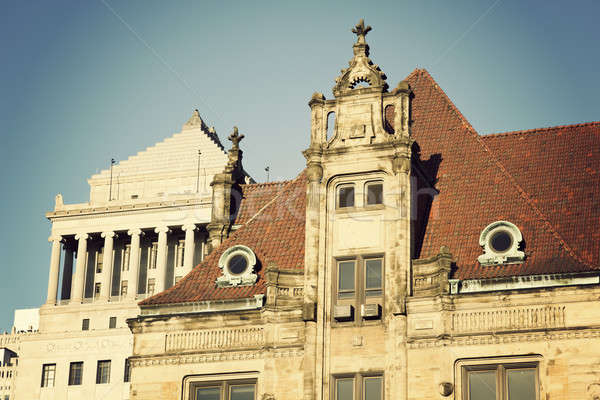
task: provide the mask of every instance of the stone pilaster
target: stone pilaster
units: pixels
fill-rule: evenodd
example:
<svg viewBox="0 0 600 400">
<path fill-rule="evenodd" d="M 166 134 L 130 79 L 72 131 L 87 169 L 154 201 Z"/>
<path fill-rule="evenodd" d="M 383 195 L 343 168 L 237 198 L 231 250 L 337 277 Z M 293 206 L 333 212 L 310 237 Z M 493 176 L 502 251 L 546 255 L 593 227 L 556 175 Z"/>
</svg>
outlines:
<svg viewBox="0 0 600 400">
<path fill-rule="evenodd" d="M 53 235 L 48 239 L 52 244 L 50 267 L 48 283 L 47 299 L 46 304 L 52 305 L 56 304 L 57 298 L 59 275 L 60 271 L 61 245 L 62 237 L 58 235 Z"/>
<path fill-rule="evenodd" d="M 77 257 L 75 275 L 75 279 L 72 286 L 71 295 L 71 303 L 82 303 L 85 280 L 85 270 L 87 262 L 87 241 L 90 236 L 86 233 L 80 233 L 75 237 L 78 242 Z"/>
</svg>

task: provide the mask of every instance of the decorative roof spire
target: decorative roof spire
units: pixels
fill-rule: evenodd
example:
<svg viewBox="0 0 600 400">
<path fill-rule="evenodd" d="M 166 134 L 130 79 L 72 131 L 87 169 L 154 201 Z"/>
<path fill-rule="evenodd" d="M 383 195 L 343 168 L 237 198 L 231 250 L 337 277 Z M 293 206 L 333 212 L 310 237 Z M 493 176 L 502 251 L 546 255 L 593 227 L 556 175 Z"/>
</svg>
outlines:
<svg viewBox="0 0 600 400">
<path fill-rule="evenodd" d="M 359 23 L 352 29 L 352 32 L 357 35 L 357 44 L 366 44 L 365 36 L 369 33 L 368 32 L 372 30 L 372 27 L 367 25 L 365 28 L 364 23 L 364 19 L 360 19 Z"/>
<path fill-rule="evenodd" d="M 387 91 L 387 85 L 385 82 L 386 76 L 369 58 L 369 47 L 366 42 L 365 37 L 372 29 L 372 27 L 364 24 L 364 19 L 361 19 L 357 25 L 351 31 L 357 35 L 357 40 L 353 47 L 354 58 L 349 62 L 349 67 L 341 70 L 341 75 L 336 80 L 336 84 L 333 89 L 334 96 L 337 97 L 351 92 L 356 89 L 372 92 L 372 91 L 383 92 Z"/>
</svg>

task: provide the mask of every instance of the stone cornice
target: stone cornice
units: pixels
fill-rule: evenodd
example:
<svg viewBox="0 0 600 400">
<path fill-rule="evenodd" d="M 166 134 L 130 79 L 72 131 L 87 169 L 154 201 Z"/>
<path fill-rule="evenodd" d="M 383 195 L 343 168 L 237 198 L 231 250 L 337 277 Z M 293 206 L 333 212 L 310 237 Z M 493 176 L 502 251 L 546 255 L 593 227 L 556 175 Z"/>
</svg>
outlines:
<svg viewBox="0 0 600 400">
<path fill-rule="evenodd" d="M 456 346 L 481 345 L 493 345 L 523 342 L 549 341 L 573 339 L 600 338 L 600 326 L 582 328 L 572 328 L 533 330 L 526 330 L 519 332 L 514 332 L 472 335 L 445 335 L 441 337 L 413 338 L 409 337 L 406 344 L 409 349 L 413 349 Z"/>
<path fill-rule="evenodd" d="M 273 348 L 250 351 L 238 351 L 198 354 L 174 354 L 161 356 L 131 357 L 130 360 L 133 367 L 142 367 L 164 365 L 194 364 L 226 361 L 238 361 L 273 358 L 302 357 L 304 353 L 303 347 L 296 347 L 277 349 Z"/>
<path fill-rule="evenodd" d="M 46 217 L 52 221 L 61 218 L 70 218 L 75 219 L 78 217 L 90 218 L 90 216 L 97 217 L 104 217 L 112 214 L 123 215 L 130 215 L 146 211 L 153 210 L 179 208 L 191 208 L 199 206 L 207 206 L 208 209 L 211 204 L 211 199 L 203 198 L 195 201 L 190 199 L 186 200 L 177 200 L 158 202 L 154 202 L 127 204 L 100 206 L 93 206 L 86 204 L 80 208 L 66 209 L 47 212 Z"/>
</svg>

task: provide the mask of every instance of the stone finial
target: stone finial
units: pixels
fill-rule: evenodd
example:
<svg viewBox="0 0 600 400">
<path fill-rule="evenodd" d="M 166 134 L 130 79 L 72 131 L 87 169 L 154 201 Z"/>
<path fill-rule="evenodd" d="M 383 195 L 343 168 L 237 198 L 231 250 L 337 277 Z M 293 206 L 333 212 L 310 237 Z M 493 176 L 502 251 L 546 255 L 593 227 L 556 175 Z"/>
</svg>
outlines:
<svg viewBox="0 0 600 400">
<path fill-rule="evenodd" d="M 240 135 L 237 127 L 235 126 L 233 127 L 233 131 L 231 134 L 228 138 L 232 143 L 232 148 L 235 149 L 239 149 L 239 143 L 245 136 L 244 134 Z"/>
<path fill-rule="evenodd" d="M 365 28 L 364 23 L 364 19 L 360 19 L 359 23 L 352 29 L 352 32 L 357 35 L 357 43 L 360 44 L 365 44 L 366 42 L 365 38 L 368 33 L 368 32 L 372 30 L 372 27 L 367 25 Z"/>
<path fill-rule="evenodd" d="M 200 116 L 198 109 L 195 109 L 192 115 L 189 120 L 185 123 L 183 127 L 184 129 L 189 128 L 198 127 L 202 127 L 203 123 L 203 121 Z"/>
<path fill-rule="evenodd" d="M 387 90 L 386 76 L 369 58 L 369 47 L 366 43 L 365 36 L 372 28 L 364 25 L 364 21 L 362 18 L 357 25 L 351 31 L 357 35 L 357 40 L 353 47 L 354 58 L 349 62 L 349 67 L 341 70 L 341 75 L 336 80 L 336 84 L 333 89 L 334 96 L 338 97 L 342 95 L 351 93 L 354 89 L 359 88 L 370 91 L 383 92 Z"/>
<path fill-rule="evenodd" d="M 63 208 L 64 204 L 63 197 L 61 193 L 58 193 L 55 197 L 55 210 L 58 210 Z"/>
</svg>

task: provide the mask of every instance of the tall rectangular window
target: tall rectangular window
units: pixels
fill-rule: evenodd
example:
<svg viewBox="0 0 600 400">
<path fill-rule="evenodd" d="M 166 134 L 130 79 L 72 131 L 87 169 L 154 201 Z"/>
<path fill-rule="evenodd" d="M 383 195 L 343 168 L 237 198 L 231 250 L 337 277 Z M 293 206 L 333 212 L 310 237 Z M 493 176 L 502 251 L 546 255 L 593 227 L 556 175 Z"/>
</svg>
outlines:
<svg viewBox="0 0 600 400">
<path fill-rule="evenodd" d="M 131 367 L 130 360 L 128 359 L 125 360 L 124 371 L 124 379 L 123 377 L 124 382 L 130 382 L 131 376 Z"/>
<path fill-rule="evenodd" d="M 150 294 L 154 294 L 155 288 L 155 279 L 153 278 L 149 278 L 147 282 L 147 293 Z"/>
<path fill-rule="evenodd" d="M 149 253 L 150 253 L 148 269 L 156 269 L 157 256 L 158 248 L 158 242 L 153 242 L 150 249 Z"/>
<path fill-rule="evenodd" d="M 364 280 L 365 296 L 370 297 L 378 296 L 382 296 L 383 292 L 383 266 L 382 264 L 384 259 L 378 258 L 372 259 L 365 259 L 365 275 Z"/>
<path fill-rule="evenodd" d="M 41 387 L 54 387 L 55 385 L 56 364 L 43 364 L 42 368 Z"/>
<path fill-rule="evenodd" d="M 123 249 L 122 267 L 122 271 L 127 271 L 129 270 L 130 256 L 131 248 L 131 244 L 126 244 L 124 250 Z"/>
<path fill-rule="evenodd" d="M 99 384 L 103 384 L 110 383 L 110 377 L 111 361 L 109 360 L 100 360 L 97 364 L 97 368 L 96 383 Z"/>
<path fill-rule="evenodd" d="M 537 400 L 539 397 L 538 366 L 538 362 L 508 362 L 496 364 L 483 364 L 463 365 L 462 369 L 463 387 L 462 400 Z"/>
<path fill-rule="evenodd" d="M 70 363 L 69 372 L 69 376 L 68 385 L 72 386 L 75 385 L 81 385 L 82 383 L 83 369 L 83 362 L 72 362 Z"/>
<path fill-rule="evenodd" d="M 338 298 L 351 298 L 355 296 L 355 265 L 356 263 L 353 259 L 348 261 L 342 261 L 338 262 Z"/>
<path fill-rule="evenodd" d="M 383 204 L 383 183 L 379 181 L 380 182 L 370 182 L 365 185 L 366 199 L 366 205 L 370 205 Z"/>
<path fill-rule="evenodd" d="M 89 318 L 86 318 L 82 320 L 82 330 L 85 331 L 89 330 L 90 325 L 90 321 Z"/>
<path fill-rule="evenodd" d="M 355 194 L 354 185 L 343 185 L 338 188 L 337 193 L 338 191 L 337 202 L 337 208 L 343 208 L 354 207 L 355 199 Z"/>
<path fill-rule="evenodd" d="M 356 375 L 342 376 L 334 378 L 334 400 L 383 400 L 383 379 L 382 375 L 368 375 L 354 374 Z"/>
<path fill-rule="evenodd" d="M 97 251 L 96 258 L 96 273 L 101 273 L 103 269 L 103 252 L 104 248 L 102 247 Z"/>
<path fill-rule="evenodd" d="M 177 246 L 177 251 L 176 266 L 179 267 L 183 267 L 184 263 L 185 244 L 185 240 L 179 240 Z"/>
<path fill-rule="evenodd" d="M 98 297 L 100 295 L 101 291 L 101 284 L 100 282 L 96 282 L 94 286 L 94 297 Z"/>
<path fill-rule="evenodd" d="M 116 326 L 117 318 L 113 316 L 109 318 L 109 329 L 113 329 L 117 327 Z"/>
</svg>

